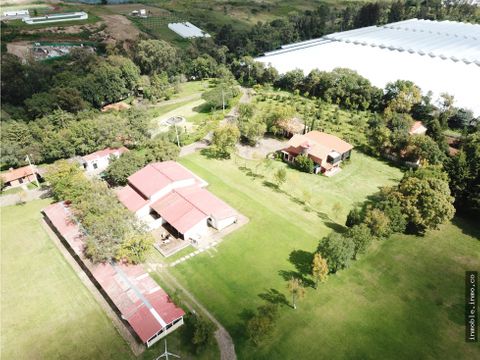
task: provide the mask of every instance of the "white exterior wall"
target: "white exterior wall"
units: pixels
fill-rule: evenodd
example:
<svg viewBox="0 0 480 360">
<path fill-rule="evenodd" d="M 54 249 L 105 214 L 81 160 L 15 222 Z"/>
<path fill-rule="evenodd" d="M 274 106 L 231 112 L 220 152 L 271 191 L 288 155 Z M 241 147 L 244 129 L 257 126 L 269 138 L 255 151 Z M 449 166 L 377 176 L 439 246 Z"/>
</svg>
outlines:
<svg viewBox="0 0 480 360">
<path fill-rule="evenodd" d="M 173 182 L 175 183 L 170 184 L 161 190 L 151 196 L 150 199 L 149 203 L 152 204 L 163 197 L 167 194 L 173 189 L 180 188 L 193 185 L 195 184 L 195 179 L 191 178 L 189 179 L 184 180 Z"/>
<path fill-rule="evenodd" d="M 109 163 L 109 157 L 101 157 L 103 158 L 99 158 L 92 160 L 86 162 L 86 166 L 85 170 L 88 172 L 100 172 L 104 170 L 108 167 Z M 93 168 L 95 163 L 97 164 L 97 169 Z"/>
<path fill-rule="evenodd" d="M 140 219 L 144 217 L 149 215 L 150 211 L 151 208 L 150 208 L 149 204 L 147 204 L 135 212 L 136 216 Z"/>
<path fill-rule="evenodd" d="M 222 230 L 227 227 L 231 225 L 235 222 L 237 221 L 237 216 L 232 216 L 227 218 L 218 220 L 214 218 L 212 218 L 211 224 L 214 228 L 218 230 Z"/>
<path fill-rule="evenodd" d="M 207 218 L 205 218 L 197 224 L 184 234 L 184 239 L 187 240 L 191 238 L 196 239 L 198 238 L 198 236 L 202 237 L 208 231 L 208 227 Z"/>
</svg>

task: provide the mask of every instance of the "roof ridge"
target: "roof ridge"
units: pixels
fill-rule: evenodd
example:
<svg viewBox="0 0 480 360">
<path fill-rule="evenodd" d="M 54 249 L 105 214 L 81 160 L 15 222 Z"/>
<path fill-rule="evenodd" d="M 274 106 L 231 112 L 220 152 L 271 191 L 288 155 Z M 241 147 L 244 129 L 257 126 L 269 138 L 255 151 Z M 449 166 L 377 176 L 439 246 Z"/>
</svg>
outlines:
<svg viewBox="0 0 480 360">
<path fill-rule="evenodd" d="M 188 188 L 189 187 L 182 187 L 184 188 L 172 189 L 172 192 L 174 192 L 178 194 L 180 196 L 186 201 L 191 204 L 191 205 L 202 213 L 206 215 L 206 216 L 210 216 L 210 215 L 206 213 L 201 209 L 189 200 L 189 199 L 179 192 L 177 190 Z M 193 185 L 195 186 L 190 186 L 190 188 L 195 188 L 198 190 L 205 190 L 197 185 Z"/>
</svg>

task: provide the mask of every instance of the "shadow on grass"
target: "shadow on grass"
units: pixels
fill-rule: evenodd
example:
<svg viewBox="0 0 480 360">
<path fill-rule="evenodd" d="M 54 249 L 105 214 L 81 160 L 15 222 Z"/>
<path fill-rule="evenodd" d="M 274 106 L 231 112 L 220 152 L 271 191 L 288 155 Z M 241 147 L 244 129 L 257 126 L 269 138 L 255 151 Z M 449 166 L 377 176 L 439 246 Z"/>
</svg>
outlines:
<svg viewBox="0 0 480 360">
<path fill-rule="evenodd" d="M 324 221 L 325 225 L 336 232 L 340 233 L 344 233 L 347 231 L 347 227 L 332 221 Z"/>
<path fill-rule="evenodd" d="M 473 218 L 471 219 L 464 217 L 456 216 L 452 219 L 452 223 L 456 226 L 461 230 L 463 234 L 471 236 L 475 238 L 480 241 L 480 227 L 475 223 Z"/>
<path fill-rule="evenodd" d="M 290 270 L 281 270 L 280 269 L 279 274 L 285 281 L 288 281 L 292 279 L 297 279 L 301 281 L 305 287 L 310 287 L 314 288 L 315 286 L 315 282 L 303 275 L 302 273 Z"/>
<path fill-rule="evenodd" d="M 210 105 L 207 103 L 203 103 L 193 108 L 192 110 L 198 113 L 210 113 L 210 112 L 212 109 L 211 105 Z"/>
<path fill-rule="evenodd" d="M 265 178 L 262 174 L 256 173 L 251 169 L 245 166 L 239 166 L 238 169 L 245 173 L 248 176 L 255 180 L 256 179 L 261 179 Z"/>
<path fill-rule="evenodd" d="M 311 274 L 312 266 L 314 255 L 313 253 L 302 250 L 295 250 L 290 253 L 289 260 L 295 267 L 298 272 L 305 276 Z"/>
<path fill-rule="evenodd" d="M 274 304 L 290 306 L 289 302 L 287 300 L 286 296 L 282 293 L 275 289 L 271 288 L 265 292 L 258 295 L 261 299 L 271 303 Z"/>
</svg>

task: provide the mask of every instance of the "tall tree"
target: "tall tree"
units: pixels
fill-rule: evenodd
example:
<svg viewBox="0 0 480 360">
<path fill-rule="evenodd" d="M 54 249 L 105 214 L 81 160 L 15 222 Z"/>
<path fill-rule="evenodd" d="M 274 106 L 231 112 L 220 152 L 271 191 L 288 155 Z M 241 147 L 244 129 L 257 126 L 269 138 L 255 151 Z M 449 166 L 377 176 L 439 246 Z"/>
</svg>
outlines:
<svg viewBox="0 0 480 360">
<path fill-rule="evenodd" d="M 289 292 L 292 296 L 292 301 L 293 309 L 297 309 L 296 303 L 298 299 L 302 299 L 305 295 L 305 289 L 303 285 L 302 281 L 296 278 L 293 278 L 289 280 L 287 284 L 287 288 Z"/>
<path fill-rule="evenodd" d="M 317 252 L 314 256 L 312 264 L 312 275 L 315 281 L 315 288 L 317 288 L 319 283 L 321 282 L 325 282 L 327 280 L 329 271 L 327 262 L 326 260 L 322 258 L 321 254 Z"/>
</svg>

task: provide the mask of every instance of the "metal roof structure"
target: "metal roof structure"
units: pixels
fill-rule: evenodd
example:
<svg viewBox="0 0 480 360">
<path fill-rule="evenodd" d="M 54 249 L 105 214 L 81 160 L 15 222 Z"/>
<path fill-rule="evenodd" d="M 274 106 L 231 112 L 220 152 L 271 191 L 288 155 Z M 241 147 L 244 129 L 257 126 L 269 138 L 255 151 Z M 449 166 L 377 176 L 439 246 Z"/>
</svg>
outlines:
<svg viewBox="0 0 480 360">
<path fill-rule="evenodd" d="M 337 67 L 343 67 L 355 70 L 361 75 L 367 78 L 376 86 L 383 87 L 389 82 L 400 79 L 414 81 L 424 92 L 431 91 L 438 97 L 443 91 L 455 96 L 457 106 L 469 108 L 480 115 L 480 97 L 476 88 L 480 82 L 480 25 L 449 21 L 436 21 L 411 19 L 381 26 L 373 26 L 330 34 L 320 38 L 282 46 L 279 50 L 269 52 L 255 60 L 270 64 L 282 73 L 299 68 L 306 74 L 316 68 L 320 70 L 330 71 Z"/>
<path fill-rule="evenodd" d="M 68 206 L 62 202 L 57 202 L 46 207 L 43 211 L 47 222 L 61 239 L 66 242 L 77 256 L 90 278 L 94 280 L 95 285 L 100 285 L 103 291 L 120 313 L 122 318 L 127 321 L 136 334 L 148 347 L 183 324 L 184 311 L 175 305 L 168 295 L 149 275 L 141 265 L 128 265 L 124 263 L 107 262 L 94 264 L 84 257 L 85 241 L 85 235 L 80 224 L 75 219 Z"/>
</svg>

